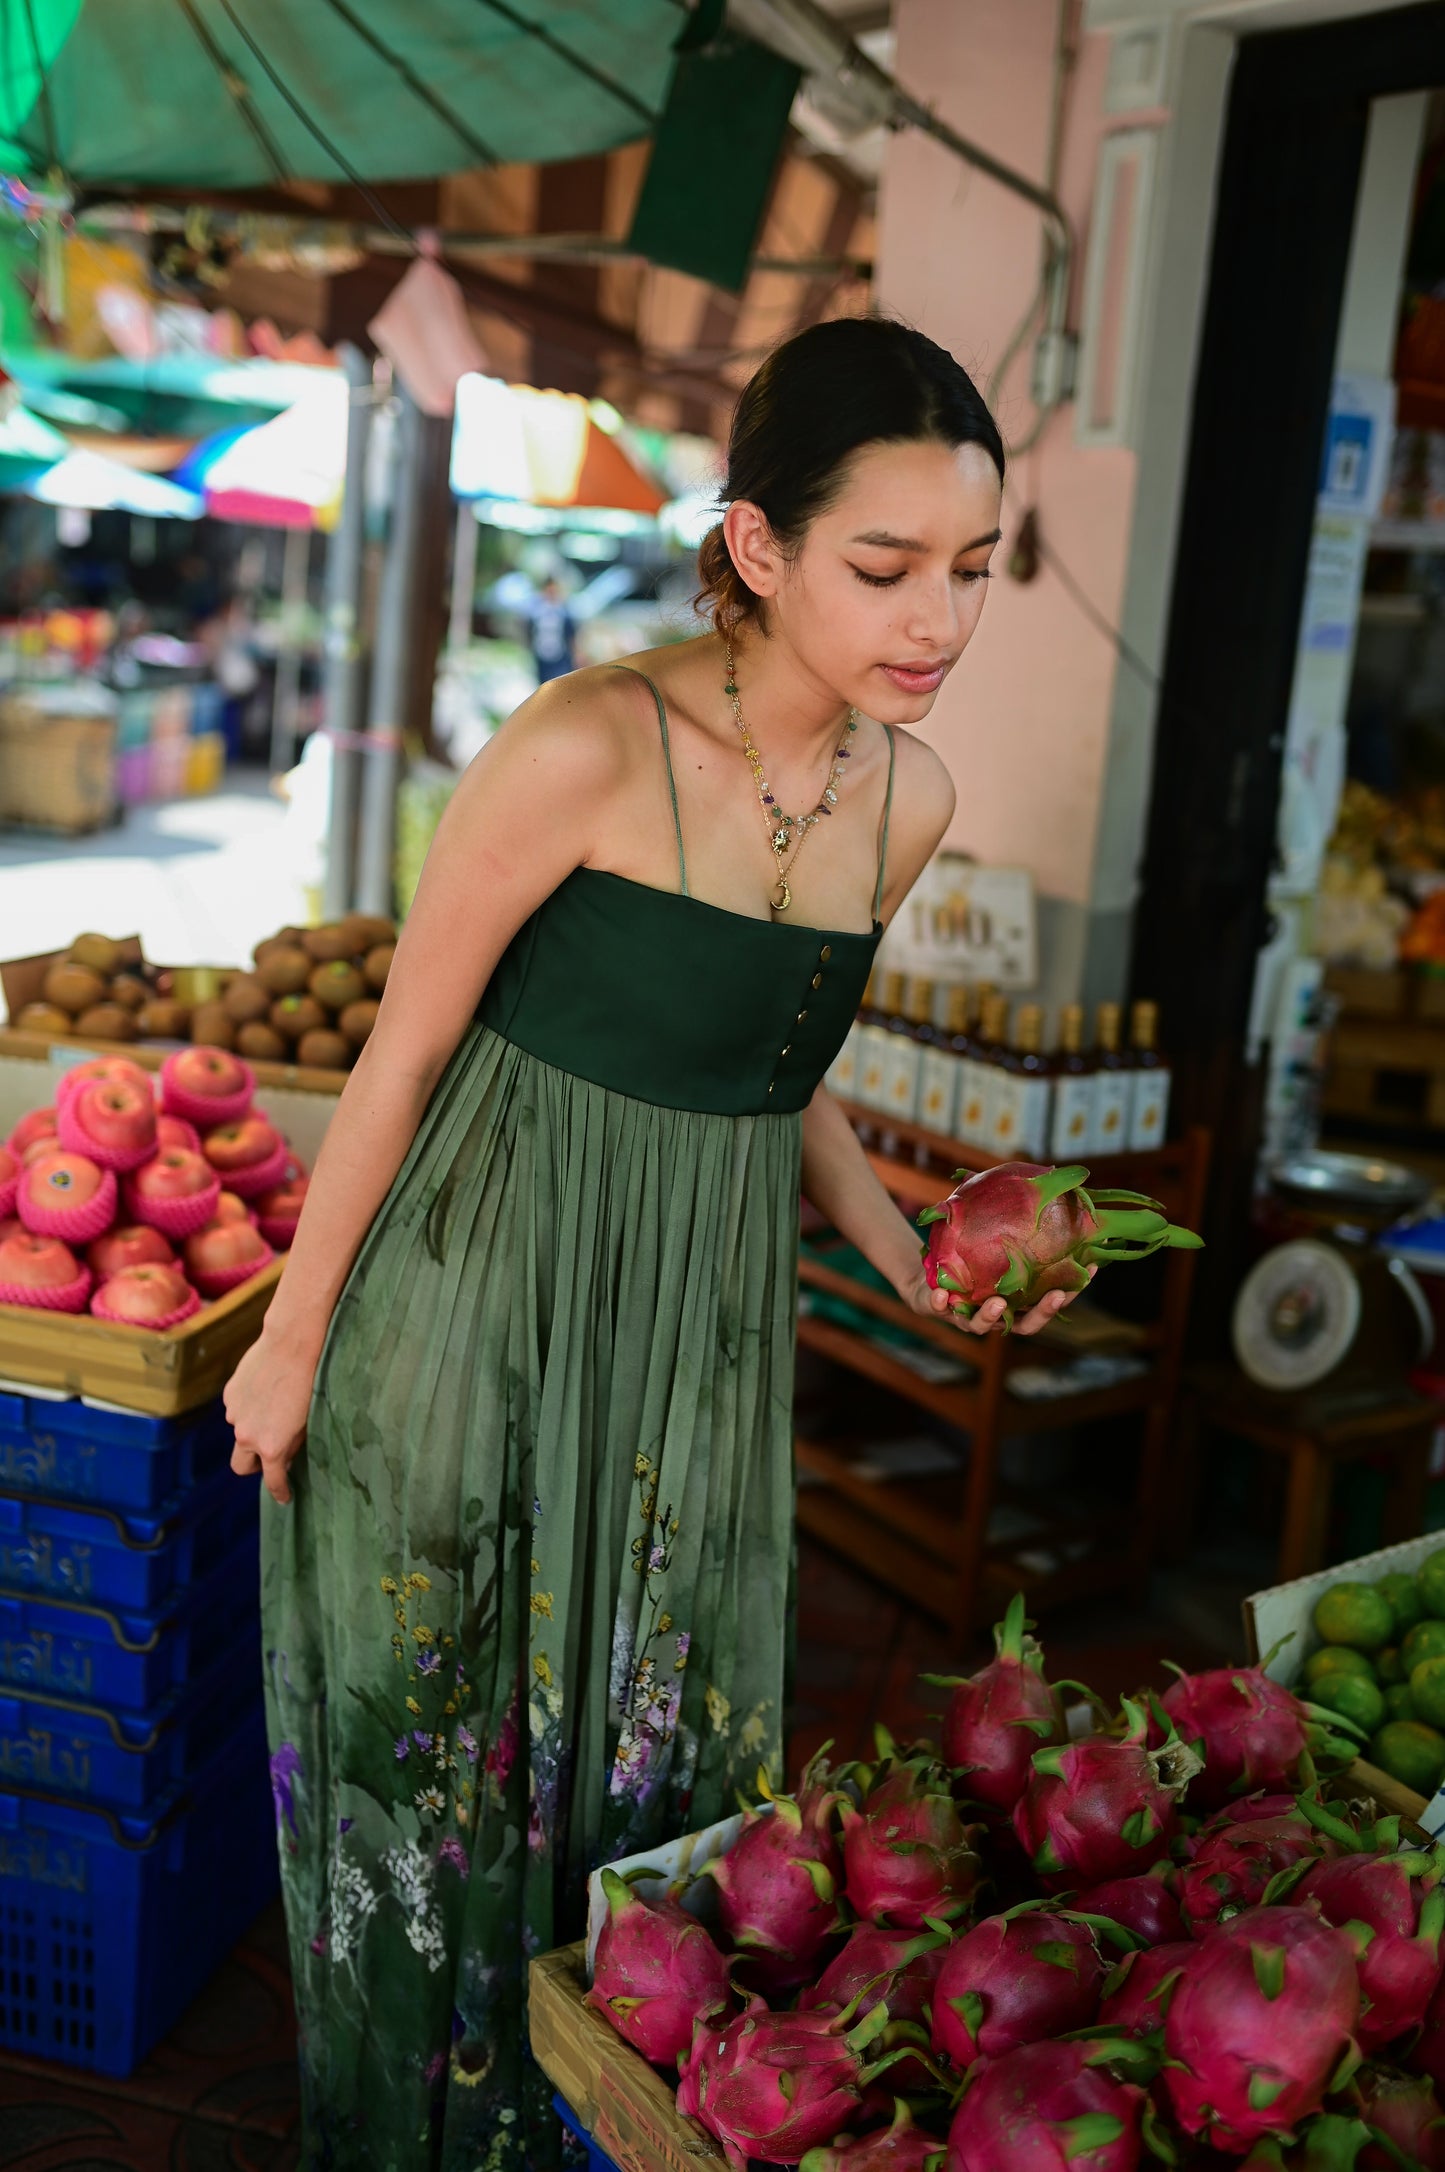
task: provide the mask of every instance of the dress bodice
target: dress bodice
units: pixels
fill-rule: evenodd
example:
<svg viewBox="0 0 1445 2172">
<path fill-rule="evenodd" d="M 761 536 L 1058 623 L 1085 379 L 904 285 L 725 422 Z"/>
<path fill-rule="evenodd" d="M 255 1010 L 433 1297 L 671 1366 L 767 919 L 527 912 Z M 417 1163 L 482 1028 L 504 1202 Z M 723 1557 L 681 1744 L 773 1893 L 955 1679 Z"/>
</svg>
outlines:
<svg viewBox="0 0 1445 2172">
<path fill-rule="evenodd" d="M 761 921 L 690 896 L 664 704 L 653 686 L 673 806 L 682 888 L 668 892 L 606 871 L 575 869 L 520 928 L 499 961 L 479 1005 L 481 1022 L 544 1062 L 627 1096 L 672 1108 L 729 1115 L 785 1113 L 803 1110 L 844 1041 L 860 1003 L 877 948 L 893 770 L 893 735 L 871 932 L 826 931 L 786 921 Z"/>
</svg>

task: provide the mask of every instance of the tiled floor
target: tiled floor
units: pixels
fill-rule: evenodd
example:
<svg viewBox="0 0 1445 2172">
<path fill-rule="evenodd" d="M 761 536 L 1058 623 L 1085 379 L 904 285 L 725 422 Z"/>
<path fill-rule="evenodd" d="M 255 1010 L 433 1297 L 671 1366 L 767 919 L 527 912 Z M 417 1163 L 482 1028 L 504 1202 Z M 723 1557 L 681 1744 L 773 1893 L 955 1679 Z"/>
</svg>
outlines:
<svg viewBox="0 0 1445 2172">
<path fill-rule="evenodd" d="M 116 2084 L 0 2053 L 0 2167 L 6 2172 L 288 2172 L 297 2162 L 294 2037 L 282 1922 L 278 1906 L 262 1918 L 177 2028 L 129 2081 Z M 943 1693 L 920 1684 L 921 1673 L 963 1673 L 980 1662 L 984 1650 L 961 1651 L 938 1627 L 879 1591 L 833 1557 L 805 1542 L 802 1561 L 799 1665 L 790 1766 L 795 1771 L 827 1739 L 838 1757 L 867 1754 L 879 1721 L 904 1741 L 926 1731 Z M 1061 1614 L 1047 1643 L 1050 1674 L 1083 1679 L 1108 1698 L 1159 1678 L 1163 1657 L 1198 1665 L 1225 1653 L 1158 1616 L 1111 1603 Z"/>
</svg>

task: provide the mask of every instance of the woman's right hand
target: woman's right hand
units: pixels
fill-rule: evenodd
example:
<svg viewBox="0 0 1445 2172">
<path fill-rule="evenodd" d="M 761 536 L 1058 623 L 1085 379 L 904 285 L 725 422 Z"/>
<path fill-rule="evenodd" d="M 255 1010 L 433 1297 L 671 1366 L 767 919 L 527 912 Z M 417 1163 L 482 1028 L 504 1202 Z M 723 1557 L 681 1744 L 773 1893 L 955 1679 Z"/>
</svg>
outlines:
<svg viewBox="0 0 1445 2172">
<path fill-rule="evenodd" d="M 264 1333 L 245 1354 L 223 1391 L 225 1414 L 236 1435 L 230 1468 L 239 1475 L 261 1474 L 265 1487 L 279 1505 L 292 1500 L 287 1471 L 302 1446 L 317 1362 L 315 1353 L 269 1343 Z"/>
</svg>

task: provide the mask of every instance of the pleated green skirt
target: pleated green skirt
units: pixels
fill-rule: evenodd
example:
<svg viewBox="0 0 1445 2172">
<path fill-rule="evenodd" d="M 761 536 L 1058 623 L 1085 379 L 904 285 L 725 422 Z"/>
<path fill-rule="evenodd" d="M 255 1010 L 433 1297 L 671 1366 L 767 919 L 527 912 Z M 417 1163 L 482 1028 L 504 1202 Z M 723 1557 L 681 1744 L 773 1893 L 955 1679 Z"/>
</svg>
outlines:
<svg viewBox="0 0 1445 2172">
<path fill-rule="evenodd" d="M 271 1762 L 300 2031 L 306 2163 L 376 2172 L 469 2172 L 545 2163 L 555 2149 L 540 2079 L 525 2055 L 525 1969 L 529 1956 L 581 1934 L 590 1868 L 723 1815 L 760 1765 L 780 1766 L 793 1524 L 791 1417 L 800 1117 L 726 1116 L 665 1109 L 574 1078 L 477 1025 L 461 1043 L 339 1301 L 321 1364 L 292 1506 L 264 1513 L 263 1592 Z"/>
</svg>

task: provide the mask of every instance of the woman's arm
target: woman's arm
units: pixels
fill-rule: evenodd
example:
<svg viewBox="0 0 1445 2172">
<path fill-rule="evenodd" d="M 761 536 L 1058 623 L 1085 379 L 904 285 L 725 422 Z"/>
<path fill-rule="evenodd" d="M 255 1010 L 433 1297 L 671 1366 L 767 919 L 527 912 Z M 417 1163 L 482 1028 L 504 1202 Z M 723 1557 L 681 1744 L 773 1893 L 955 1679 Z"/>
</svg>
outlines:
<svg viewBox="0 0 1445 2172">
<path fill-rule="evenodd" d="M 315 1166 L 298 1230 L 259 1342 L 244 1356 L 226 1390 L 226 1412 L 238 1436 L 232 1467 L 243 1474 L 260 1469 L 277 1500 L 290 1499 L 285 1472 L 301 1441 L 314 1373 L 334 1306 L 368 1229 L 411 1145 L 429 1101 L 507 942 L 530 914 L 587 855 L 598 808 L 619 783 L 619 733 L 608 724 L 627 721 L 616 676 L 584 673 L 546 686 L 519 710 L 469 767 L 441 821 L 400 939 L 372 1034 L 344 1088 Z"/>
</svg>

